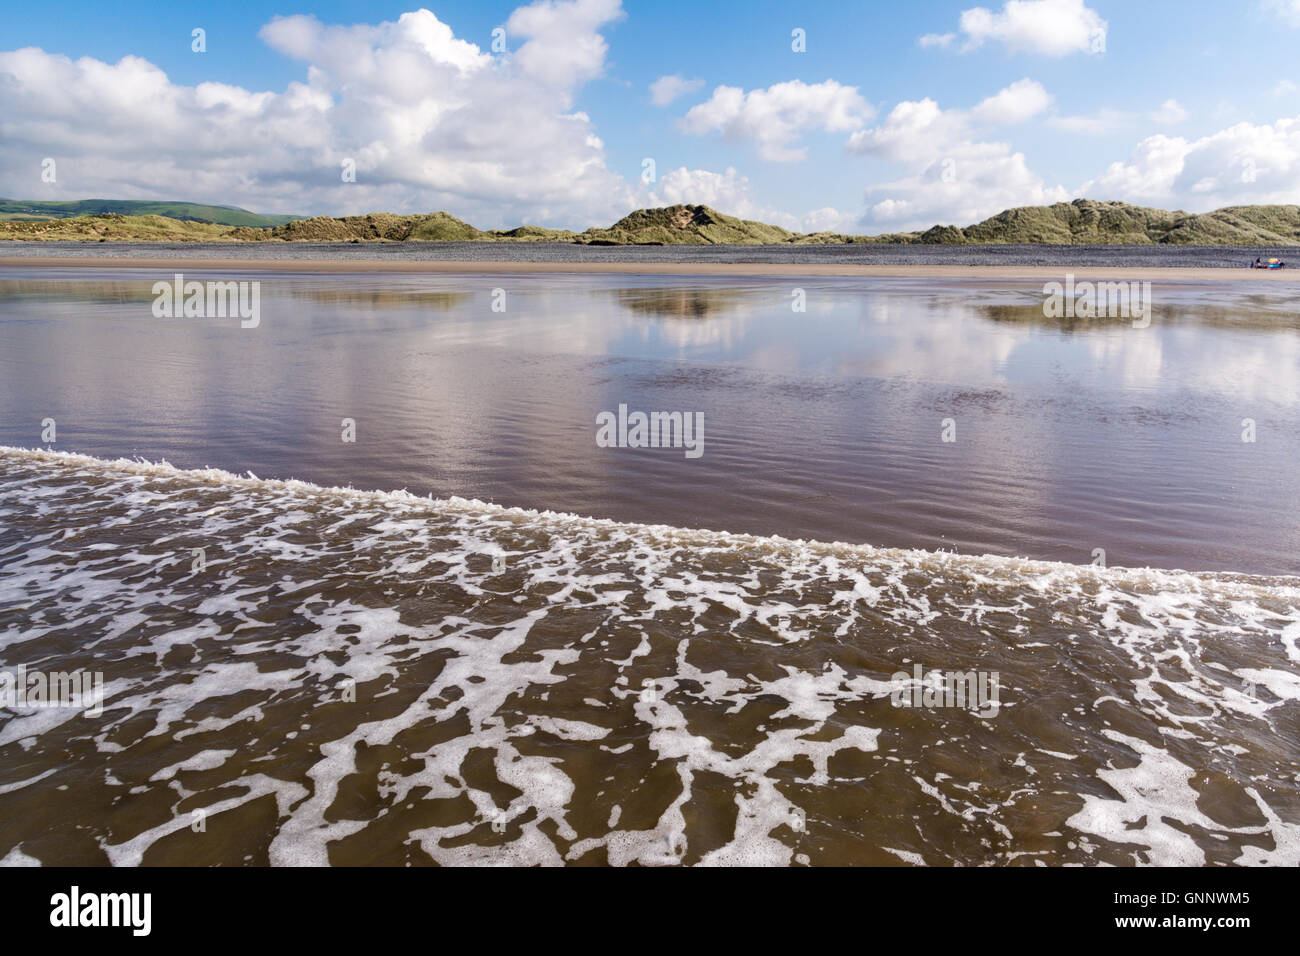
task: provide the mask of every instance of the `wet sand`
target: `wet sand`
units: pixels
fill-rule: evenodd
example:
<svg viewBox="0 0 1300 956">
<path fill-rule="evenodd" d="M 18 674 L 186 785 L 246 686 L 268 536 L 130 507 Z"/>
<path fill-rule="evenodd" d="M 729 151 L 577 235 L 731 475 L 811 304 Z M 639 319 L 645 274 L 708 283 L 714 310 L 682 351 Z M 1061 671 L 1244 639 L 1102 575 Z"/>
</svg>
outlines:
<svg viewBox="0 0 1300 956">
<path fill-rule="evenodd" d="M 1300 683 L 1300 580 L 1095 567 L 740 536 L 528 512 L 459 499 L 438 501 L 0 447 L 0 596 L 0 669 L 102 675 L 102 708 L 21 708 L 0 722 L 0 861 L 64 865 L 1072 865 L 1293 866 L 1300 862 L 1300 801 L 1294 707 Z M 917 698 L 941 673 L 983 675 L 973 698 Z M 189 549 L 202 545 L 211 563 L 195 569 Z"/>
<path fill-rule="evenodd" d="M 236 258 L 154 258 L 108 259 L 102 256 L 54 257 L 0 257 L 0 266 L 24 267 L 140 269 L 170 272 L 181 271 L 282 272 L 338 274 L 361 273 L 450 274 L 614 274 L 757 277 L 774 276 L 855 277 L 901 277 L 917 279 L 1059 279 L 1063 274 L 1063 266 L 1023 265 L 994 266 L 831 263 L 575 262 L 323 260 L 319 259 L 279 260 Z M 1089 279 L 1207 282 L 1300 282 L 1300 273 L 1289 270 L 1257 270 L 1244 268 L 1079 266 L 1068 270 Z"/>
</svg>

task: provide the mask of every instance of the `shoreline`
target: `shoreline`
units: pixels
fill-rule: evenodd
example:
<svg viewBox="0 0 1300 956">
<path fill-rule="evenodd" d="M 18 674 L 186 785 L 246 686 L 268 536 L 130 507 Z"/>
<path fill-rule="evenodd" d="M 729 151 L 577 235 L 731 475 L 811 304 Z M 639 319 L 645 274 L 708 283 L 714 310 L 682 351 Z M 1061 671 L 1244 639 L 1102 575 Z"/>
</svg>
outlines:
<svg viewBox="0 0 1300 956">
<path fill-rule="evenodd" d="M 0 444 L 0 462 L 7 458 L 71 468 L 91 468 L 107 474 L 141 476 L 194 483 L 227 490 L 254 489 L 296 497 L 342 499 L 459 514 L 527 520 L 565 530 L 580 528 L 601 532 L 628 531 L 678 544 L 684 539 L 713 547 L 728 545 L 767 549 L 774 552 L 809 551 L 821 555 L 847 555 L 900 559 L 941 567 L 977 567 L 991 573 L 1076 575 L 1086 580 L 1143 581 L 1163 577 L 1178 582 L 1192 580 L 1240 589 L 1265 588 L 1294 590 L 1300 595 L 1300 575 L 1247 571 L 1140 565 L 1092 565 L 1022 554 L 932 549 L 761 533 L 610 518 L 597 515 L 504 504 L 454 494 L 441 497 L 398 489 L 366 488 L 319 484 L 308 479 L 258 477 L 250 473 L 241 475 L 219 467 L 188 468 L 142 458 L 104 457 L 82 452 Z"/>
<path fill-rule="evenodd" d="M 1247 268 L 1131 266 L 1080 266 L 1067 268 L 1042 265 L 944 265 L 829 263 L 554 262 L 477 260 L 402 260 L 284 259 L 52 256 L 0 257 L 0 268 L 50 268 L 114 270 L 134 269 L 161 272 L 237 271 L 242 272 L 344 274 L 386 273 L 425 274 L 605 274 L 762 277 L 798 276 L 855 278 L 978 279 L 1060 279 L 1069 272 L 1085 279 L 1211 282 L 1300 282 L 1300 270 L 1259 270 Z"/>
</svg>

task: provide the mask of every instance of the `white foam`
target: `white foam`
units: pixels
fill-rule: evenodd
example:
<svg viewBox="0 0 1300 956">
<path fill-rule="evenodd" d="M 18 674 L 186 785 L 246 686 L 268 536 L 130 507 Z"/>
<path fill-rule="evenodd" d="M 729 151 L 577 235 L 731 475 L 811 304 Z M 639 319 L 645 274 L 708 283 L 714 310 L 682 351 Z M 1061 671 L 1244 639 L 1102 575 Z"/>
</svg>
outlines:
<svg viewBox="0 0 1300 956">
<path fill-rule="evenodd" d="M 39 867 L 43 864 L 36 858 L 26 854 L 22 851 L 20 847 L 15 847 L 2 859 L 0 859 L 0 867 Z"/>
<path fill-rule="evenodd" d="M 1084 578 L 1169 585 L 1170 590 L 1218 581 L 1252 584 L 1285 588 L 1288 597 L 1300 596 L 1300 579 L 1263 577 L 1241 574 L 1225 575 L 1177 570 L 1110 568 L 992 555 L 966 555 L 953 552 L 878 548 L 872 545 L 814 541 L 660 525 L 629 523 L 568 513 L 512 507 L 456 496 L 442 499 L 414 495 L 404 490 L 383 491 L 319 485 L 295 479 L 265 479 L 237 475 L 219 468 L 180 469 L 165 461 L 155 463 L 139 459 L 102 459 L 78 453 L 0 445 L 0 455 L 16 459 L 128 475 L 189 480 L 229 487 L 282 491 L 311 498 L 334 498 L 386 505 L 431 508 L 439 512 L 537 520 L 598 531 L 631 531 L 651 539 L 663 536 L 678 546 L 718 546 L 751 545 L 842 558 L 856 556 L 907 557 L 925 562 L 932 570 L 948 567 L 991 572 L 1018 573 L 1049 588 L 1058 574 L 1076 574 Z M 868 586 L 861 597 L 874 602 L 878 594 Z M 930 612 L 922 605 L 922 620 Z"/>
</svg>

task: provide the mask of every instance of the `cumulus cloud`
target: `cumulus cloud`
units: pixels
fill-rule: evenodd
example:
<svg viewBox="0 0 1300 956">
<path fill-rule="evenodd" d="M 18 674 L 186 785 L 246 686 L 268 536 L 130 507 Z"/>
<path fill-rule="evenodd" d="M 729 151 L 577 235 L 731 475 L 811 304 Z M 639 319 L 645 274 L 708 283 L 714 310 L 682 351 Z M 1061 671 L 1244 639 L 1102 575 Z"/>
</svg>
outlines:
<svg viewBox="0 0 1300 956">
<path fill-rule="evenodd" d="M 1028 168 L 1024 155 L 1013 151 L 1007 143 L 979 139 L 989 128 L 1026 122 L 1049 107 L 1052 98 L 1040 84 L 1024 78 L 968 110 L 943 109 L 932 99 L 899 102 L 879 126 L 852 134 L 847 149 L 857 154 L 903 163 L 908 169 L 900 179 L 867 188 L 868 211 L 863 223 L 877 229 L 908 230 L 928 227 L 938 221 L 962 225 L 982 219 L 1010 206 L 1057 202 L 1069 197 L 1063 187 L 1049 187 Z"/>
<path fill-rule="evenodd" d="M 971 112 L 972 119 L 977 122 L 998 125 L 1006 125 L 1024 123 L 1045 110 L 1051 105 L 1053 98 L 1038 82 L 1025 78 L 1014 83 L 978 104 Z"/>
<path fill-rule="evenodd" d="M 524 36 L 528 40 L 513 54 L 512 61 L 519 75 L 569 96 L 577 86 L 600 75 L 603 70 L 608 44 L 598 30 L 624 17 L 620 0 L 570 0 L 566 2 L 541 0 L 532 4 L 516 9 L 507 20 L 505 27 L 508 36 Z"/>
<path fill-rule="evenodd" d="M 738 87 L 718 86 L 709 100 L 692 108 L 681 121 L 683 131 L 697 136 L 719 131 L 728 140 L 754 142 L 762 158 L 774 161 L 796 161 L 805 158 L 807 149 L 793 145 L 801 131 L 821 129 L 832 133 L 857 129 L 875 114 L 855 87 L 842 85 L 833 80 L 812 84 L 794 80 L 747 92 Z"/>
<path fill-rule="evenodd" d="M 1202 212 L 1228 205 L 1294 203 L 1300 192 L 1300 116 L 1262 125 L 1239 123 L 1208 136 L 1193 140 L 1159 134 L 1141 140 L 1127 161 L 1112 163 L 1101 176 L 1085 184 L 1079 192 L 1146 204 Z"/>
<path fill-rule="evenodd" d="M 959 29 L 964 39 L 962 51 L 975 49 L 990 41 L 1000 43 L 1008 52 L 1019 53 L 1025 52 L 1058 57 L 1078 52 L 1087 53 L 1103 53 L 1109 24 L 1081 0 L 1008 0 L 999 13 L 984 7 L 976 7 L 961 12 Z M 920 41 L 922 46 L 951 46 L 956 36 L 949 34 L 926 34 Z"/>
<path fill-rule="evenodd" d="M 606 221 L 632 207 L 638 197 L 625 180 L 606 169 L 604 148 L 589 117 L 571 108 L 577 90 L 603 70 L 607 46 L 599 31 L 623 15 L 618 0 L 544 0 L 515 10 L 505 25 L 515 51 L 498 58 L 459 38 L 428 9 L 375 25 L 333 26 L 302 16 L 275 18 L 260 33 L 271 48 L 306 64 L 306 78 L 274 93 L 217 83 L 180 86 L 150 62 L 131 55 L 111 64 L 86 57 L 75 60 L 33 48 L 0 53 L 0 170 L 13 185 L 32 178 L 27 194 L 46 198 L 183 196 L 197 201 L 238 202 L 267 211 L 352 213 L 376 210 L 421 211 L 444 208 L 488 226 L 527 221 L 581 226 Z M 38 189 L 41 158 L 57 160 L 58 183 Z M 341 182 L 341 163 L 349 159 L 356 163 L 356 183 Z"/>
<path fill-rule="evenodd" d="M 936 101 L 927 98 L 919 101 L 903 101 L 894 107 L 880 126 L 852 133 L 846 145 L 850 152 L 896 161 L 927 161 L 935 159 L 951 144 L 967 136 L 970 124 L 967 114 L 957 110 L 942 110 Z"/>
<path fill-rule="evenodd" d="M 1043 112 L 1052 102 L 1052 96 L 1036 81 L 1024 78 L 982 101 L 970 110 L 941 109 L 935 100 L 904 101 L 896 105 L 880 126 L 852 133 L 847 145 L 850 152 L 893 160 L 930 162 L 946 154 L 951 148 L 975 137 L 981 127 L 1021 124 Z"/>
<path fill-rule="evenodd" d="M 667 105 L 682 96 L 699 88 L 704 84 L 702 79 L 686 79 L 678 75 L 666 75 L 658 78 L 649 86 L 652 102 L 657 106 Z"/>
</svg>

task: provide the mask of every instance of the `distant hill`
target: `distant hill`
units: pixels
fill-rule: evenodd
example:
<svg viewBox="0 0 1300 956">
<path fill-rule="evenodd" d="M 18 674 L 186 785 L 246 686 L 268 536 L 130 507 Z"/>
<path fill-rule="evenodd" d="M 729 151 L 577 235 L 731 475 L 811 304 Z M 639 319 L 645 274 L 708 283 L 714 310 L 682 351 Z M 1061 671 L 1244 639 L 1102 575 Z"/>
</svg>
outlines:
<svg viewBox="0 0 1300 956">
<path fill-rule="evenodd" d="M 1300 245 L 1300 206 L 1250 206 L 1230 207 L 1203 214 L 1173 212 L 1121 203 L 1081 199 L 1049 206 L 1013 208 L 965 229 L 935 226 L 912 241 L 954 243 L 1122 244 L 1127 245 L 1164 244 L 1205 245 L 1274 246 Z"/>
<path fill-rule="evenodd" d="M 281 217 L 277 224 L 221 223 L 195 215 L 184 219 L 160 214 L 127 215 L 113 211 L 40 221 L 0 221 L 0 239 L 53 240 L 290 241 L 328 241 L 337 242 L 404 241 L 561 242 L 592 245 L 764 244 L 950 244 L 1224 245 L 1271 248 L 1300 245 L 1300 205 L 1234 206 L 1201 215 L 1083 199 L 1048 206 L 1012 208 L 971 226 L 936 225 L 925 231 L 872 236 L 832 233 L 798 234 L 770 224 L 728 216 L 704 205 L 680 205 L 636 211 L 610 226 L 575 232 L 527 225 L 508 230 L 481 230 L 445 212 L 405 215 L 382 213 L 343 217 Z M 154 204 L 263 220 L 274 219 L 222 207 L 162 203 Z M 0 220 L 9 206 L 33 207 L 76 204 L 22 203 L 0 200 Z"/>
<path fill-rule="evenodd" d="M 769 244 L 787 243 L 801 237 L 778 226 L 727 216 L 703 205 L 677 205 L 672 207 L 637 210 L 606 229 L 587 229 L 576 241 L 592 244 Z"/>
<path fill-rule="evenodd" d="M 194 241 L 198 242 L 235 241 L 233 233 L 242 227 L 179 220 L 155 215 L 128 216 L 106 213 L 96 215 L 34 221 L 0 221 L 0 239 L 35 241 Z"/>
<path fill-rule="evenodd" d="M 303 217 L 293 216 L 259 215 L 236 207 L 217 206 L 175 201 L 118 200 L 95 199 L 72 201 L 35 201 L 0 199 L 0 220 L 37 220 L 69 218 L 102 214 L 116 214 L 126 216 L 157 215 L 181 221 L 211 223 L 228 226 L 273 227 Z"/>
</svg>

